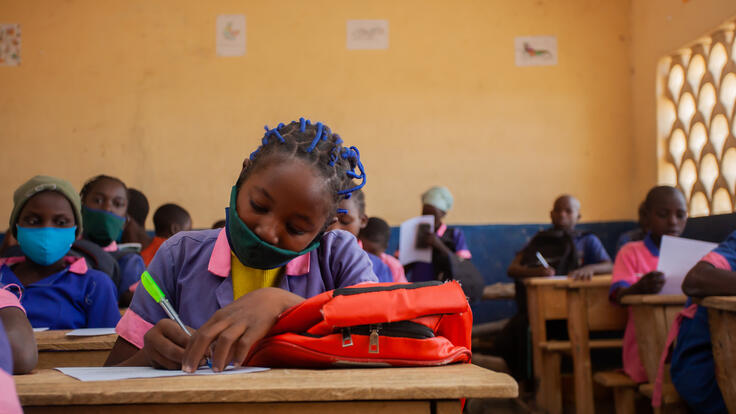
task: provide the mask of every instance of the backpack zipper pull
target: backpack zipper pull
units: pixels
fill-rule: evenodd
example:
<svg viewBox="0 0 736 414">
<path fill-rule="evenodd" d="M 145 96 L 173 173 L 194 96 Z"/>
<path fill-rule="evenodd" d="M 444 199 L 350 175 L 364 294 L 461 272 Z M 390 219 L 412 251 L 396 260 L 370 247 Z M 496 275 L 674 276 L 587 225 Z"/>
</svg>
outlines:
<svg viewBox="0 0 736 414">
<path fill-rule="evenodd" d="M 342 347 L 348 347 L 353 345 L 353 343 L 349 327 L 346 327 L 342 329 Z"/>
<path fill-rule="evenodd" d="M 375 353 L 375 354 L 379 353 L 379 336 L 378 332 L 380 328 L 380 324 L 378 325 L 374 325 L 370 327 L 371 329 L 369 339 L 369 348 L 368 352 L 371 353 Z"/>
</svg>

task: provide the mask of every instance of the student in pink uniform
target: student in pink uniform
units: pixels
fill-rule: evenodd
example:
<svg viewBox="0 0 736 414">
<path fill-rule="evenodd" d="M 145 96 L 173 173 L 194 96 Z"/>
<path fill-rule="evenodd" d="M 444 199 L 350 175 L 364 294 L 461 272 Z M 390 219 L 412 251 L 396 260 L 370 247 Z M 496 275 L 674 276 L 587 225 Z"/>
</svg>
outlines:
<svg viewBox="0 0 736 414">
<path fill-rule="evenodd" d="M 213 370 L 220 371 L 229 363 L 242 364 L 252 344 L 268 332 L 280 313 L 310 297 L 332 289 L 377 281 L 366 253 L 358 246 L 353 236 L 343 231 L 327 231 L 327 227 L 336 220 L 339 202 L 365 185 L 365 173 L 356 147 L 343 147 L 341 139 L 322 123 L 313 124 L 303 118 L 286 125 L 282 124 L 266 132 L 262 139 L 262 145 L 245 160 L 239 177 L 231 190 L 225 228 L 178 233 L 163 243 L 147 269 L 186 325 L 194 329 L 190 338 L 161 308 L 144 289 L 137 289 L 129 308 L 116 328 L 120 336 L 105 364 L 112 365 L 149 366 L 193 372 L 211 348 Z"/>
<path fill-rule="evenodd" d="M 642 241 L 629 242 L 622 247 L 615 259 L 610 296 L 611 300 L 620 303 L 622 297 L 634 294 L 657 294 L 664 286 L 664 274 L 656 270 L 658 262 L 660 244 L 663 235 L 678 236 L 684 231 L 688 215 L 684 197 L 678 189 L 667 186 L 658 186 L 649 191 L 644 204 L 649 232 Z M 633 319 L 629 310 L 629 317 L 624 335 L 622 358 L 625 372 L 636 382 L 647 382 L 648 378 L 639 357 L 636 336 Z"/>
</svg>

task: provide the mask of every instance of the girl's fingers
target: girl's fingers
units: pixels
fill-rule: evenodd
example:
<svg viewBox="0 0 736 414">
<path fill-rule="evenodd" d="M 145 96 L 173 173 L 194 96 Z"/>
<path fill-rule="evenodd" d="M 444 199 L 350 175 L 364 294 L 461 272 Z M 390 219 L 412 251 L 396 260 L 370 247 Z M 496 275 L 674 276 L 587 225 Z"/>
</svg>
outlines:
<svg viewBox="0 0 736 414">
<path fill-rule="evenodd" d="M 162 352 L 157 349 L 153 348 L 149 350 L 149 358 L 154 368 L 160 369 L 173 370 L 180 369 L 180 364 L 178 361 L 169 359 L 166 355 L 170 355 L 164 351 Z"/>
<path fill-rule="evenodd" d="M 230 326 L 219 334 L 216 341 L 212 358 L 212 367 L 214 371 L 218 372 L 223 370 L 231 360 L 233 353 L 233 346 L 236 342 L 247 329 L 245 325 L 240 324 Z"/>
<path fill-rule="evenodd" d="M 265 335 L 267 331 L 260 331 L 256 329 L 248 329 L 239 339 L 236 344 L 234 350 L 233 361 L 238 365 L 244 364 L 247 357 L 253 344 Z"/>
<path fill-rule="evenodd" d="M 196 332 L 195 332 L 189 341 L 185 350 L 183 359 L 182 368 L 185 372 L 193 372 L 197 369 L 197 365 L 205 356 L 211 345 L 222 331 L 229 325 L 216 314 Z"/>
</svg>

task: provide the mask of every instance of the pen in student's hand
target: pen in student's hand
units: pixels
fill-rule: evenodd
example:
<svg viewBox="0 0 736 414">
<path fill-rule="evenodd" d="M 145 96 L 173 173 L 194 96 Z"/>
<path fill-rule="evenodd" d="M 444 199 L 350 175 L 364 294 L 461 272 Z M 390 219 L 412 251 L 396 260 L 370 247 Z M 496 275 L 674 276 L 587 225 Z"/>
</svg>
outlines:
<svg viewBox="0 0 736 414">
<path fill-rule="evenodd" d="M 188 336 L 193 336 L 168 300 L 166 298 L 164 294 L 148 271 L 144 271 L 141 276 L 141 282 L 145 289 L 154 300 L 161 305 L 161 306 L 170 319 L 174 320 Z M 211 362 L 209 358 L 207 358 L 207 364 L 211 369 Z"/>
<path fill-rule="evenodd" d="M 544 268 L 545 268 L 549 269 L 550 267 L 548 263 L 539 251 L 537 251 L 536 254 L 536 256 Z"/>
</svg>

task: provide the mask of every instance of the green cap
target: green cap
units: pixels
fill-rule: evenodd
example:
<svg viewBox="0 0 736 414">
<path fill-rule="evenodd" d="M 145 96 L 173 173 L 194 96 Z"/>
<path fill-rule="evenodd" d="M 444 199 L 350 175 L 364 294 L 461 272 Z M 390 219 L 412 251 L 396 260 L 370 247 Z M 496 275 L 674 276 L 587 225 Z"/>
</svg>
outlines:
<svg viewBox="0 0 736 414">
<path fill-rule="evenodd" d="M 9 222 L 9 228 L 14 236 L 18 236 L 16 226 L 19 215 L 27 201 L 38 193 L 45 191 L 55 191 L 66 197 L 69 201 L 75 216 L 77 229 L 76 234 L 81 234 L 83 223 L 81 215 L 81 198 L 69 181 L 54 177 L 39 175 L 32 178 L 20 186 L 14 193 L 13 199 L 14 203 Z"/>
<path fill-rule="evenodd" d="M 144 271 L 141 276 L 141 281 L 145 289 L 154 300 L 158 303 L 166 296 L 158 286 L 153 278 L 148 271 Z"/>
</svg>

